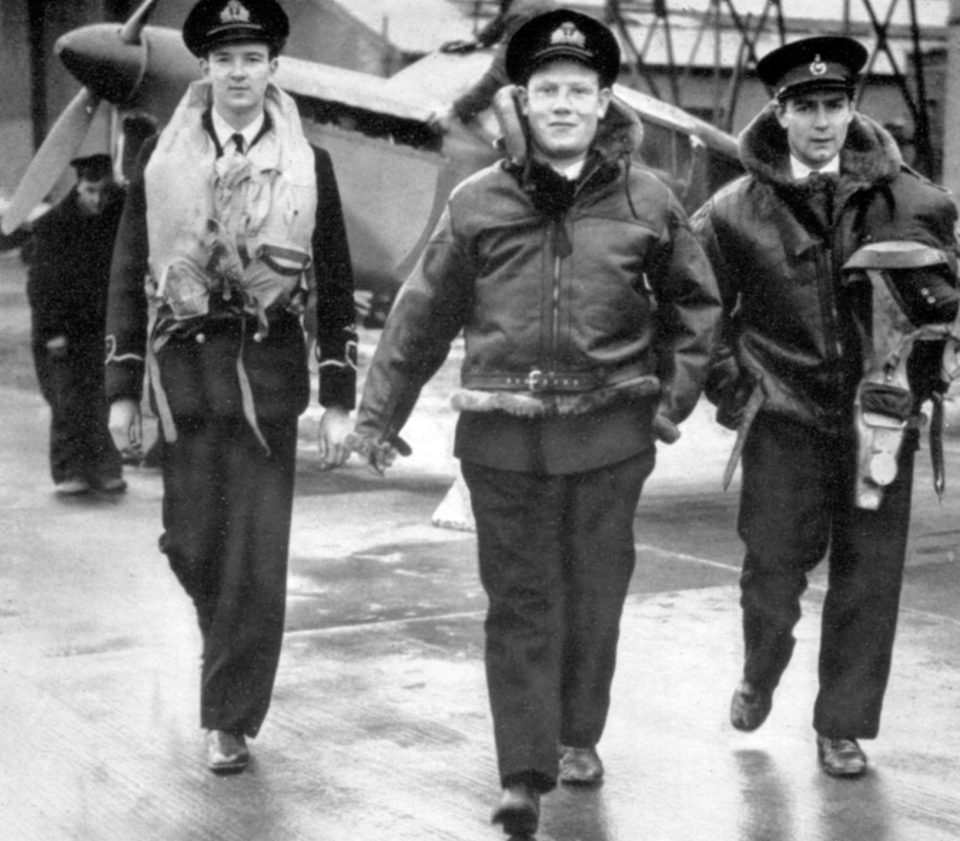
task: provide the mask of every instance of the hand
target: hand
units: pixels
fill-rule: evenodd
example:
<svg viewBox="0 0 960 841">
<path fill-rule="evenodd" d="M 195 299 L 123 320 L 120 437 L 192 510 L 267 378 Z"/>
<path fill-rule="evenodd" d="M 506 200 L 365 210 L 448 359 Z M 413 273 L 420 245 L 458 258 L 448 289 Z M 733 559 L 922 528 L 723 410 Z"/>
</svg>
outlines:
<svg viewBox="0 0 960 841">
<path fill-rule="evenodd" d="M 727 389 L 723 394 L 717 405 L 716 419 L 719 424 L 730 430 L 738 431 L 744 420 L 744 411 L 756 386 L 755 382 L 750 377 L 742 377 L 734 386 Z"/>
<path fill-rule="evenodd" d="M 54 357 L 63 357 L 67 355 L 68 342 L 67 337 L 63 335 L 59 335 L 50 339 L 46 342 L 46 346 L 49 356 Z"/>
<path fill-rule="evenodd" d="M 380 475 L 384 475 L 386 469 L 392 465 L 398 455 L 409 456 L 412 452 L 410 446 L 401 438 L 397 437 L 393 443 L 366 436 L 362 433 L 354 431 L 348 435 L 346 445 L 366 460 L 374 471 Z"/>
<path fill-rule="evenodd" d="M 439 134 L 448 134 L 456 117 L 452 107 L 435 110 L 429 117 L 426 124 L 435 132 Z"/>
<path fill-rule="evenodd" d="M 439 49 L 441 53 L 452 54 L 467 54 L 476 50 L 479 45 L 476 41 L 468 39 L 457 39 L 443 43 Z"/>
<path fill-rule="evenodd" d="M 680 438 L 681 433 L 678 427 L 664 415 L 659 413 L 654 417 L 653 424 L 653 431 L 656 439 L 666 444 L 673 444 Z"/>
<path fill-rule="evenodd" d="M 334 469 L 344 464 L 349 457 L 351 451 L 346 441 L 347 437 L 354 429 L 348 411 L 338 407 L 331 407 L 326 410 L 320 420 L 318 439 L 318 447 L 321 469 L 325 470 Z"/>
<path fill-rule="evenodd" d="M 129 398 L 120 398 L 111 404 L 109 418 L 109 429 L 114 443 L 121 455 L 130 455 L 138 457 L 142 454 L 142 421 L 140 407 L 137 401 Z"/>
</svg>

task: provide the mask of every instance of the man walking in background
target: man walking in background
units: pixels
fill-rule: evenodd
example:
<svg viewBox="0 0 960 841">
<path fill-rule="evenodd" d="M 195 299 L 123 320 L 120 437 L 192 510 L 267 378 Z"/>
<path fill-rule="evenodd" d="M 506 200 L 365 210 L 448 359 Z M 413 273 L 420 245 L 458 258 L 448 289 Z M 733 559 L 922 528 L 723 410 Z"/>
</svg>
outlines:
<svg viewBox="0 0 960 841">
<path fill-rule="evenodd" d="M 93 490 L 113 494 L 125 491 L 121 460 L 108 429 L 108 409 L 104 392 L 103 351 L 110 264 L 125 193 L 115 181 L 110 155 L 96 154 L 72 160 L 78 181 L 68 194 L 35 223 L 27 288 L 32 320 L 32 347 L 39 387 L 51 410 L 49 458 L 56 494 L 68 497 Z"/>
</svg>

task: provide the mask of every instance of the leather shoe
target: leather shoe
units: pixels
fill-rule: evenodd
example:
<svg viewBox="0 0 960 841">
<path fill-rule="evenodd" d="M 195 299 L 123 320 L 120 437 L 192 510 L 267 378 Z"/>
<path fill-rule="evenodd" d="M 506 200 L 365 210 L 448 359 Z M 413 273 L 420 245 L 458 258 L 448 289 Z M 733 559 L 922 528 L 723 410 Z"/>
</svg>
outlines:
<svg viewBox="0 0 960 841">
<path fill-rule="evenodd" d="M 125 493 L 127 489 L 127 484 L 124 479 L 120 477 L 113 476 L 111 477 L 104 477 L 96 479 L 94 486 L 96 490 L 102 493 L 112 495 L 117 495 Z"/>
<path fill-rule="evenodd" d="M 535 833 L 538 827 L 540 806 L 540 794 L 529 785 L 523 782 L 504 787 L 500 805 L 494 810 L 491 820 L 493 824 L 502 824 L 505 833 L 509 836 L 529 837 Z"/>
<path fill-rule="evenodd" d="M 582 748 L 560 745 L 560 759 L 559 778 L 561 783 L 572 785 L 595 785 L 601 782 L 604 774 L 604 767 L 595 747 L 591 746 Z"/>
<path fill-rule="evenodd" d="M 71 477 L 55 483 L 54 493 L 59 496 L 73 496 L 87 493 L 90 489 L 90 483 L 85 479 L 81 477 Z"/>
<path fill-rule="evenodd" d="M 867 769 L 867 758 L 856 739 L 848 738 L 833 738 L 817 735 L 818 756 L 821 767 L 829 775 L 835 777 L 857 777 L 863 775 Z"/>
<path fill-rule="evenodd" d="M 244 735 L 240 734 L 235 734 L 220 730 L 209 730 L 207 734 L 207 753 L 209 770 L 218 774 L 240 773 L 247 765 L 249 761 L 249 754 Z"/>
<path fill-rule="evenodd" d="M 737 686 L 732 696 L 730 711 L 730 721 L 734 728 L 747 732 L 755 730 L 762 725 L 770 713 L 772 706 L 772 693 L 755 686 L 744 679 Z"/>
</svg>

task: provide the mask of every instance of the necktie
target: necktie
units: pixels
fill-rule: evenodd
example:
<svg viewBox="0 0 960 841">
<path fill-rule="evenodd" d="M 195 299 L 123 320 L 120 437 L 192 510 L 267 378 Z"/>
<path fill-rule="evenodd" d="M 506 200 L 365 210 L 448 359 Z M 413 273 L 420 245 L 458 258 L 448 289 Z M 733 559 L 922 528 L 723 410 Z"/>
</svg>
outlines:
<svg viewBox="0 0 960 841">
<path fill-rule="evenodd" d="M 243 135 L 238 132 L 231 135 L 231 140 L 234 142 L 237 152 L 242 155 L 244 152 L 244 139 Z"/>
<path fill-rule="evenodd" d="M 834 193 L 837 181 L 835 176 L 820 172 L 813 172 L 807 180 L 809 187 L 809 206 L 825 229 L 831 228 L 833 223 L 834 203 Z"/>
</svg>

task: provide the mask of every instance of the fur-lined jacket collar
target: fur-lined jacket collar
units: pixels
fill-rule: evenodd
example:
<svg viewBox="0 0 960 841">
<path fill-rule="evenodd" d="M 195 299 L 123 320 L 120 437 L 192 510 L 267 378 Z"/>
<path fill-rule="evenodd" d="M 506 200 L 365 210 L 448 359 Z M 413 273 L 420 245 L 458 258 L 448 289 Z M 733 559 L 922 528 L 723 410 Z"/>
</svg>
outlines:
<svg viewBox="0 0 960 841">
<path fill-rule="evenodd" d="M 594 186 L 612 182 L 620 171 L 620 160 L 625 161 L 628 169 L 633 154 L 638 151 L 643 135 L 642 125 L 634 110 L 613 98 L 605 115 L 599 122 L 596 134 L 580 177 L 574 181 L 567 179 L 547 163 L 528 154 L 521 160 L 508 157 L 503 163 L 506 170 L 512 173 L 534 206 L 547 217 L 557 219 L 563 217 L 572 205 L 583 186 L 589 183 Z M 527 128 L 518 122 L 512 130 L 528 132 Z M 515 144 L 505 138 L 505 149 Z"/>
<path fill-rule="evenodd" d="M 841 181 L 853 188 L 872 186 L 892 180 L 900 171 L 903 163 L 901 154 L 892 135 L 870 118 L 860 113 L 855 113 L 851 122 L 846 140 L 841 152 Z M 775 187 L 792 186 L 788 144 L 785 131 L 776 119 L 776 103 L 771 101 L 741 133 L 738 141 L 740 159 L 746 169 L 759 180 Z"/>
</svg>

